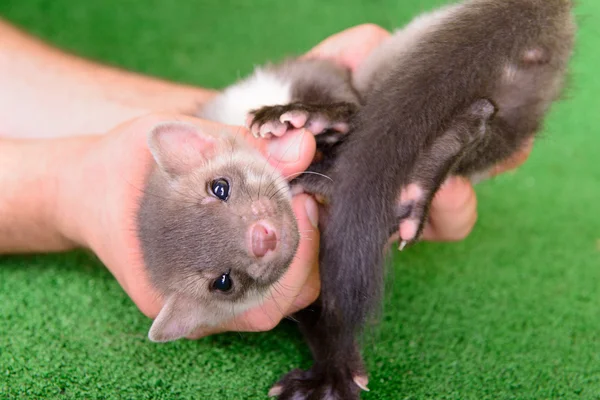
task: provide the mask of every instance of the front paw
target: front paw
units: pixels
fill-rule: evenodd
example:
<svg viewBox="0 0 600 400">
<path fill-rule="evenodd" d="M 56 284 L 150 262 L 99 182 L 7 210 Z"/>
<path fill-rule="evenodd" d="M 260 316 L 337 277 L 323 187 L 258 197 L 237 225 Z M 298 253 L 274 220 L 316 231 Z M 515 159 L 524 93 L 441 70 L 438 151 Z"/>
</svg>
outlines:
<svg viewBox="0 0 600 400">
<path fill-rule="evenodd" d="M 280 137 L 290 130 L 304 128 L 316 135 L 330 129 L 342 133 L 346 133 L 348 129 L 348 125 L 345 121 L 337 120 L 334 115 L 329 115 L 325 107 L 312 106 L 307 104 L 297 103 L 284 105 L 268 106 L 256 110 L 252 110 L 248 115 L 246 121 L 246 125 L 255 137 L 259 137 L 268 138 L 274 136 Z"/>
<path fill-rule="evenodd" d="M 368 381 L 367 377 L 362 375 L 354 375 L 349 371 L 333 371 L 329 369 L 320 372 L 313 368 L 307 371 L 296 369 L 287 374 L 278 382 L 273 386 L 269 392 L 269 396 L 273 397 L 276 396 L 278 400 L 359 400 L 361 390 L 368 391 L 367 385 Z"/>
</svg>

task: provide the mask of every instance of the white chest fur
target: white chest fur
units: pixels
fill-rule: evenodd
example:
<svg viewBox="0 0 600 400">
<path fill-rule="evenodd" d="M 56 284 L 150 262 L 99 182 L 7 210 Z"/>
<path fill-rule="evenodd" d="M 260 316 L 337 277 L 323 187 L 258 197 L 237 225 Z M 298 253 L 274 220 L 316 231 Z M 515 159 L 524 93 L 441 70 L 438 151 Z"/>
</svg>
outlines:
<svg viewBox="0 0 600 400">
<path fill-rule="evenodd" d="M 238 83 L 227 88 L 213 100 L 204 107 L 199 116 L 206 119 L 230 125 L 236 125 L 243 126 L 247 115 L 250 110 L 270 105 L 287 104 L 291 101 L 292 83 L 264 69 L 257 68 L 251 76 Z"/>
</svg>

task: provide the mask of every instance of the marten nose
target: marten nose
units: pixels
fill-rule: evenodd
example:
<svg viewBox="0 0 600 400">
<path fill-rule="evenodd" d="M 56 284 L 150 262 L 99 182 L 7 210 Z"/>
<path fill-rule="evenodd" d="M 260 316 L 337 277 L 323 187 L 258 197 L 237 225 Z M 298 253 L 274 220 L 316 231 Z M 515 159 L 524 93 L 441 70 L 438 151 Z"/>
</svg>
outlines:
<svg viewBox="0 0 600 400">
<path fill-rule="evenodd" d="M 254 255 L 259 258 L 263 257 L 270 251 L 275 250 L 277 243 L 277 236 L 275 230 L 259 222 L 251 228 L 251 250 Z"/>
</svg>

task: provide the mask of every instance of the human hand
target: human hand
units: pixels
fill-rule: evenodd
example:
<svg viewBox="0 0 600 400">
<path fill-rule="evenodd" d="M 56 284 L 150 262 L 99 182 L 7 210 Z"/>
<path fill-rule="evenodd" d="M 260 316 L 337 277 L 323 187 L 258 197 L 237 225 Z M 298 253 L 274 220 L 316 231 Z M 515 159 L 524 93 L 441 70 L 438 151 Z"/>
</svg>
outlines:
<svg viewBox="0 0 600 400">
<path fill-rule="evenodd" d="M 328 37 L 308 52 L 305 56 L 307 58 L 317 58 L 330 60 L 353 71 L 355 71 L 374 49 L 390 36 L 390 32 L 374 24 L 361 24 Z"/>
</svg>

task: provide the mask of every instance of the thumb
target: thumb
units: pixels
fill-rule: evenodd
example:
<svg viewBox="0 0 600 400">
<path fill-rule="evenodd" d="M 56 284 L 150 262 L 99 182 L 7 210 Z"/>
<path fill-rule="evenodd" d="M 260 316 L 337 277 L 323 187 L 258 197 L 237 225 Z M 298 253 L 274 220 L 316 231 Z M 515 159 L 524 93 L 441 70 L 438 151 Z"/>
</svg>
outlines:
<svg viewBox="0 0 600 400">
<path fill-rule="evenodd" d="M 247 133 L 244 137 L 251 145 L 259 150 L 275 168 L 279 169 L 284 176 L 293 175 L 292 178 L 306 169 L 310 165 L 314 158 L 316 149 L 316 142 L 314 137 L 310 132 L 303 130 L 293 130 L 280 137 L 265 139 L 254 138 L 251 134 Z"/>
</svg>

